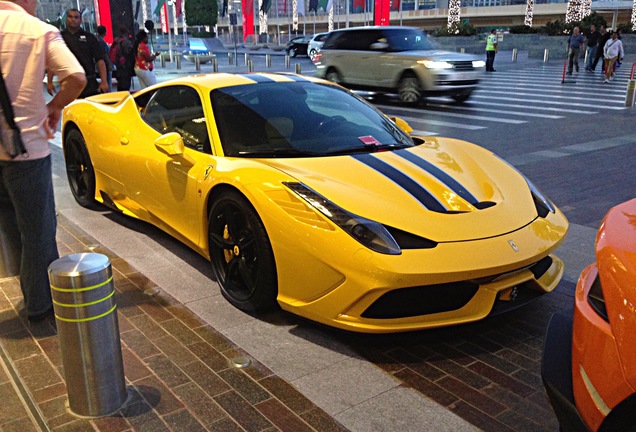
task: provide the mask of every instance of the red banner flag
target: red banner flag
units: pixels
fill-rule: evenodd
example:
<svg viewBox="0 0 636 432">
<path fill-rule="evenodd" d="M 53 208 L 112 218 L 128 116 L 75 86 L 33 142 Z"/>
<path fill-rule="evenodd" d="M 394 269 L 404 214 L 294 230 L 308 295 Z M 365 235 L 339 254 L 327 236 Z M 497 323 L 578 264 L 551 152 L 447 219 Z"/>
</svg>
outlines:
<svg viewBox="0 0 636 432">
<path fill-rule="evenodd" d="M 248 37 L 251 36 L 254 40 L 254 15 L 253 0 L 242 0 L 242 4 L 243 30 L 243 34 L 244 42 L 247 42 Z M 251 41 L 255 43 L 255 40 Z"/>
<path fill-rule="evenodd" d="M 390 23 L 390 6 L 391 0 L 375 0 L 375 14 L 374 21 L 375 25 L 380 26 L 388 26 Z"/>
</svg>

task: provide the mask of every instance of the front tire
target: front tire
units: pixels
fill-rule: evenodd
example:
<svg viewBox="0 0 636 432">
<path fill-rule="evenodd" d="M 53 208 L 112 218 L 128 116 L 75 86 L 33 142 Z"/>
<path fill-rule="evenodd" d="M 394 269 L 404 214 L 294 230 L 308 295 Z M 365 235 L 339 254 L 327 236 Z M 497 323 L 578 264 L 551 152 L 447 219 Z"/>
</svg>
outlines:
<svg viewBox="0 0 636 432">
<path fill-rule="evenodd" d="M 407 75 L 401 79 L 398 85 L 398 95 L 401 102 L 409 104 L 415 104 L 419 103 L 422 99 L 422 91 L 418 80 L 416 77 Z"/>
<path fill-rule="evenodd" d="M 94 169 L 87 150 L 84 138 L 79 130 L 75 129 L 71 129 L 66 136 L 64 144 L 64 151 L 67 176 L 72 194 L 79 205 L 86 208 L 92 208 L 96 207 L 95 194 L 96 185 Z"/>
<path fill-rule="evenodd" d="M 451 97 L 458 103 L 462 103 L 468 100 L 470 96 L 470 93 L 466 94 L 462 94 L 454 95 Z"/>
<path fill-rule="evenodd" d="M 257 213 L 248 201 L 239 192 L 224 192 L 212 205 L 209 216 L 208 233 L 211 266 L 216 279 L 220 286 L 222 295 L 233 305 L 239 309 L 250 312 L 270 309 L 275 306 L 278 288 L 275 259 L 266 231 Z"/>
<path fill-rule="evenodd" d="M 297 55 L 297 49 L 295 48 L 291 48 L 289 52 L 290 57 L 295 58 Z"/>
</svg>

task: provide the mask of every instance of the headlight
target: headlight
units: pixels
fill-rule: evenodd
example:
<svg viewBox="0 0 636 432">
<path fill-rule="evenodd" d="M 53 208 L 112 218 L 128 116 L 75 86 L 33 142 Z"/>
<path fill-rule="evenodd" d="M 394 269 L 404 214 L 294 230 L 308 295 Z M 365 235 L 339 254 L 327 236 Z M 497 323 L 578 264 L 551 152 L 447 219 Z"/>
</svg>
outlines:
<svg viewBox="0 0 636 432">
<path fill-rule="evenodd" d="M 555 213 L 556 211 L 554 204 L 550 200 L 522 173 L 519 170 L 504 159 L 496 155 L 493 155 L 502 161 L 513 169 L 523 177 L 527 184 L 529 188 L 536 206 L 538 212 L 541 217 L 546 217 L 548 212 Z"/>
<path fill-rule="evenodd" d="M 485 62 L 481 60 L 477 61 L 474 61 L 472 62 L 473 68 L 480 68 L 485 67 Z"/>
<path fill-rule="evenodd" d="M 382 224 L 369 220 L 346 211 L 303 184 L 302 183 L 284 182 L 283 184 L 298 195 L 310 205 L 321 213 L 363 245 L 374 251 L 385 254 L 397 255 L 401 254 L 401 250 L 396 241 Z"/>
<path fill-rule="evenodd" d="M 426 68 L 431 69 L 452 69 L 453 65 L 450 63 L 443 61 L 419 60 L 418 63 L 424 65 Z"/>
</svg>

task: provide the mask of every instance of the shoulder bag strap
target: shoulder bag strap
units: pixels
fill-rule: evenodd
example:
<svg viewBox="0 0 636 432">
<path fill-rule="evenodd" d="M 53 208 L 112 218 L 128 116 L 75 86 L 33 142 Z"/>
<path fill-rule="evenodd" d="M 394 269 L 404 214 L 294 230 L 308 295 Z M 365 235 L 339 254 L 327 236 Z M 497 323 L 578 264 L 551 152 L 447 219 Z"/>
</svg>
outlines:
<svg viewBox="0 0 636 432">
<path fill-rule="evenodd" d="M 11 129 L 19 131 L 14 119 L 14 112 L 11 104 L 10 99 L 3 76 L 2 72 L 0 67 L 0 103 L 6 120 Z"/>
</svg>

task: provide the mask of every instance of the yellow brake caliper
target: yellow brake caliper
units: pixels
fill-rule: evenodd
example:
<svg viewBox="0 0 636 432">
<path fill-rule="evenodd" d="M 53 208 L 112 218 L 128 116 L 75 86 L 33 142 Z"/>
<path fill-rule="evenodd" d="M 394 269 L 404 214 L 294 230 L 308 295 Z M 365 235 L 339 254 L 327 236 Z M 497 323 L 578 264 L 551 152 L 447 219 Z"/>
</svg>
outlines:
<svg viewBox="0 0 636 432">
<path fill-rule="evenodd" d="M 229 263 L 233 257 L 233 251 L 225 249 L 224 250 L 224 256 L 227 264 L 228 263 Z M 231 239 L 228 228 L 228 227 L 227 223 L 224 227 L 224 230 L 223 237 L 226 241 L 227 240 Z"/>
</svg>

